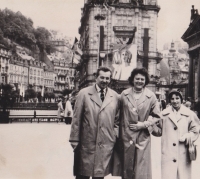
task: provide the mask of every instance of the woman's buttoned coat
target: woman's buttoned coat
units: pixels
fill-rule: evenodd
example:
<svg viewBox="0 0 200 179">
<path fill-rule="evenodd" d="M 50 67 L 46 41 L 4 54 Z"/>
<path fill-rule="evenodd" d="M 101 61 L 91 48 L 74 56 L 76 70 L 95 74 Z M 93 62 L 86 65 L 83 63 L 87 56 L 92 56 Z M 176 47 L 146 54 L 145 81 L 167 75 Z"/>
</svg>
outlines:
<svg viewBox="0 0 200 179">
<path fill-rule="evenodd" d="M 72 117 L 73 115 L 73 111 L 71 103 L 68 99 L 65 104 L 64 118 L 65 117 Z M 68 115 L 68 112 L 70 112 L 70 115 Z"/>
<path fill-rule="evenodd" d="M 151 141 L 150 134 L 153 126 L 149 126 L 148 129 L 145 129 L 135 132 L 129 129 L 129 124 L 134 123 L 135 125 L 138 121 L 142 122 L 147 121 L 149 116 L 151 115 L 158 118 L 160 113 L 158 102 L 156 97 L 154 93 L 145 87 L 142 95 L 137 102 L 137 104 L 135 100 L 134 101 L 132 87 L 123 91 L 121 95 L 121 110 L 120 114 L 121 122 L 120 137 L 122 138 L 123 148 L 123 157 L 122 162 L 123 160 L 122 174 L 124 179 L 152 179 L 151 166 Z M 153 119 L 152 124 L 155 123 Z"/>
<path fill-rule="evenodd" d="M 180 137 L 181 137 L 186 134 L 190 136 L 194 142 L 198 137 L 197 124 L 195 120 L 194 112 L 190 110 L 183 105 L 182 104 L 179 113 L 181 115 L 176 115 L 173 111 L 171 106 L 162 111 L 162 118 L 160 122 L 161 128 L 160 135 L 162 135 L 161 142 L 161 169 L 162 179 L 191 179 L 191 162 L 189 158 L 188 148 L 189 147 L 185 145 L 185 142 L 181 142 L 179 141 Z"/>
<path fill-rule="evenodd" d="M 108 87 L 104 101 L 102 102 L 98 93 L 97 92 L 95 85 L 94 86 L 88 87 L 80 91 L 77 97 L 74 109 L 74 113 L 72 122 L 70 138 L 70 142 L 78 142 L 80 147 L 74 152 L 79 152 L 78 160 L 75 167 L 76 171 L 75 175 L 79 174 L 84 176 L 103 177 L 111 173 L 111 169 L 112 165 L 111 162 L 113 150 L 118 132 L 119 120 L 119 95 Z"/>
<path fill-rule="evenodd" d="M 62 102 L 59 102 L 58 105 L 57 118 L 62 118 L 61 114 L 63 110 L 63 107 Z"/>
</svg>

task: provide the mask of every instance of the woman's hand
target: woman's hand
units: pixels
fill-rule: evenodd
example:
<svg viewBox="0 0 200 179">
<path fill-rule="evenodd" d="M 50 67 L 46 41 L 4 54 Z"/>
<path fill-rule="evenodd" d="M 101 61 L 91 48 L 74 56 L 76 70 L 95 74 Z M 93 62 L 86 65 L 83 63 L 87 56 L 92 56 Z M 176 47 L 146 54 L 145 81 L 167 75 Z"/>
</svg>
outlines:
<svg viewBox="0 0 200 179">
<path fill-rule="evenodd" d="M 185 142 L 185 145 L 188 145 L 191 139 L 191 135 L 188 133 L 184 134 L 184 135 L 180 137 L 179 141 L 181 142 Z"/>
<path fill-rule="evenodd" d="M 129 126 L 130 130 L 134 131 L 138 131 L 146 128 L 143 122 L 139 122 L 139 120 L 137 124 L 129 124 Z"/>
</svg>

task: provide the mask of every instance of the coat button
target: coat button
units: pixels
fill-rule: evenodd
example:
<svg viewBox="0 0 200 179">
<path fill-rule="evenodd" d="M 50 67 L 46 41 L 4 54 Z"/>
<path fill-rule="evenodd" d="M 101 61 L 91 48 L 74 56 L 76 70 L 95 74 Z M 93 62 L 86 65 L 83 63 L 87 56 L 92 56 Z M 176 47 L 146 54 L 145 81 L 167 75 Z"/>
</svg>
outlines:
<svg viewBox="0 0 200 179">
<path fill-rule="evenodd" d="M 133 143 L 133 141 L 131 139 L 129 143 L 132 145 Z"/>
<path fill-rule="evenodd" d="M 174 127 L 174 130 L 177 130 L 177 127 Z"/>
<path fill-rule="evenodd" d="M 176 146 L 176 143 L 173 143 L 173 146 Z"/>
<path fill-rule="evenodd" d="M 173 162 L 176 162 L 176 159 L 174 159 Z"/>
</svg>

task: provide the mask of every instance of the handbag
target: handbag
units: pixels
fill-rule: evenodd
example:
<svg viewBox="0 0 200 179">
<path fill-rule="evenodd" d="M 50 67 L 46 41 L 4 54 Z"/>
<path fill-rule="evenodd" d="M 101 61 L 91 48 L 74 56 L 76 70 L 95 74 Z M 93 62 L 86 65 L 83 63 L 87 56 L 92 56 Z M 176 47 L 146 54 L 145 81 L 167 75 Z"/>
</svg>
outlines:
<svg viewBox="0 0 200 179">
<path fill-rule="evenodd" d="M 189 142 L 189 146 L 188 147 L 190 148 L 188 148 L 190 160 L 193 161 L 195 161 L 197 157 L 197 147 L 198 146 L 194 145 L 195 144 L 191 142 L 191 139 Z"/>
<path fill-rule="evenodd" d="M 193 144 L 193 149 L 194 150 L 190 151 L 190 145 L 189 148 L 189 153 L 190 159 L 191 161 L 196 160 L 197 156 L 197 146 Z"/>
</svg>

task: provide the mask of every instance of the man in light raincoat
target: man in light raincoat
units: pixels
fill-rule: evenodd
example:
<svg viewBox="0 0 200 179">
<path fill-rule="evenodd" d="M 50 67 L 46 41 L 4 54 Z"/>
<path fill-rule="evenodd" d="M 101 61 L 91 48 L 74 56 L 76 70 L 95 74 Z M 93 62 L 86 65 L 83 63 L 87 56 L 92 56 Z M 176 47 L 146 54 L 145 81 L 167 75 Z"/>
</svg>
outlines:
<svg viewBox="0 0 200 179">
<path fill-rule="evenodd" d="M 74 109 L 74 115 L 72 121 L 70 140 L 72 147 L 73 147 L 75 156 L 74 161 L 74 174 L 76 175 L 76 179 L 89 179 L 90 175 L 94 179 L 103 179 L 105 175 L 111 174 L 113 149 L 118 135 L 119 118 L 118 120 L 119 112 L 119 95 L 108 87 L 108 85 L 110 82 L 112 73 L 110 69 L 106 67 L 101 67 L 97 70 L 96 79 L 96 84 L 92 86 L 82 89 L 78 94 Z"/>
</svg>

